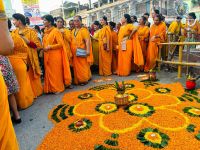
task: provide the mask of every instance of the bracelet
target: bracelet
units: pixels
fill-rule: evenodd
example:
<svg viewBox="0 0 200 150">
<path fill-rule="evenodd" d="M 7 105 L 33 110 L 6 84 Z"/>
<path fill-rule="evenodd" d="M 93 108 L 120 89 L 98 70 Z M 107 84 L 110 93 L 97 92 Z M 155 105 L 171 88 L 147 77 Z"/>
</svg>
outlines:
<svg viewBox="0 0 200 150">
<path fill-rule="evenodd" d="M 7 20 L 7 17 L 4 11 L 0 11 L 0 20 L 5 20 L 3 21 Z"/>
</svg>

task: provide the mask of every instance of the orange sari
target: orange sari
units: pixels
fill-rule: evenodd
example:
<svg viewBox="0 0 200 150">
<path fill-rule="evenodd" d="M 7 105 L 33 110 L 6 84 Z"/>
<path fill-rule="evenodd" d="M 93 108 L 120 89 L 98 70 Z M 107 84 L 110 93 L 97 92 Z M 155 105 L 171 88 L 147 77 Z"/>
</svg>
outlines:
<svg viewBox="0 0 200 150">
<path fill-rule="evenodd" d="M 144 40 L 149 38 L 149 27 L 147 26 L 139 26 L 137 33 L 138 31 L 138 38 L 141 46 L 144 59 L 145 61 L 147 50 L 148 42 L 147 42 Z"/>
<path fill-rule="evenodd" d="M 77 48 L 86 49 L 86 46 L 85 39 L 90 39 L 90 34 L 86 28 L 82 27 L 77 33 L 75 36 L 75 28 L 72 32 L 72 48 L 73 64 L 74 76 L 74 80 L 75 84 L 87 83 L 91 78 L 92 77 L 90 67 L 91 64 L 92 66 L 93 60 L 92 47 L 90 43 L 90 55 L 86 57 L 78 57 L 76 56 L 76 52 Z M 90 42 L 91 44 L 91 39 Z"/>
<path fill-rule="evenodd" d="M 118 38 L 117 31 L 116 33 L 113 29 L 111 32 L 112 36 L 112 71 L 113 73 L 117 73 L 117 70 L 118 66 L 117 68 L 118 64 Z"/>
<path fill-rule="evenodd" d="M 40 77 L 41 76 L 41 72 L 39 64 L 38 54 L 36 49 L 29 47 L 28 48 L 28 63 L 30 67 L 28 72 L 31 84 L 32 89 L 34 94 L 34 98 L 36 98 L 42 94 L 43 93 L 43 89 Z M 37 33 L 35 30 L 28 27 L 25 27 L 21 33 L 20 34 L 22 34 L 30 41 L 35 43 L 37 47 L 37 48 L 41 48 L 41 44 L 38 38 Z M 20 29 L 17 29 L 13 31 L 13 33 L 19 35 L 19 30 Z"/>
<path fill-rule="evenodd" d="M 154 69 L 154 68 L 156 65 L 156 60 L 158 56 L 158 47 L 157 43 L 158 44 L 165 41 L 166 33 L 166 25 L 162 22 L 158 25 L 153 24 L 150 29 L 150 35 L 148 48 L 147 53 L 145 68 L 145 71 L 150 71 L 148 70 Z M 158 37 L 160 38 L 152 38 L 156 35 L 160 36 Z"/>
<path fill-rule="evenodd" d="M 44 54 L 45 77 L 44 80 L 44 92 L 47 93 L 53 93 L 60 92 L 64 91 L 65 87 L 65 85 L 68 86 L 71 84 L 71 75 L 69 62 L 66 47 L 61 33 L 57 28 L 53 27 L 52 27 L 48 29 L 45 29 L 45 33 L 43 39 L 43 46 L 45 47 L 50 46 L 50 50 L 47 50 Z"/>
<path fill-rule="evenodd" d="M 118 34 L 119 51 L 118 54 L 118 73 L 116 73 L 120 76 L 128 76 L 130 74 L 131 70 L 131 62 L 133 49 L 132 48 L 132 40 L 127 40 L 127 39 L 131 33 L 134 28 L 135 27 L 131 24 L 127 24 L 122 26 L 121 27 Z M 122 50 L 122 44 L 123 40 L 126 40 L 126 50 Z"/>
<path fill-rule="evenodd" d="M 73 59 L 72 58 L 71 46 L 71 42 L 72 38 L 71 31 L 68 29 L 64 28 L 61 30 L 64 30 L 63 35 L 62 33 L 64 41 L 66 48 L 68 59 L 69 60 Z"/>
<path fill-rule="evenodd" d="M 0 112 L 1 115 L 0 120 L 0 150 L 19 150 L 19 148 L 17 140 L 14 129 L 12 124 L 11 119 L 9 108 L 8 100 L 7 97 L 8 97 L 6 85 L 5 85 L 3 77 L 1 71 L 0 72 L 0 109 L 1 107 Z"/>
<path fill-rule="evenodd" d="M 104 26 L 99 32 L 99 74 L 104 76 L 108 76 L 112 74 L 111 70 L 112 56 L 112 36 L 110 28 L 108 25 Z M 102 45 L 109 43 L 109 50 L 110 51 L 104 50 L 104 46 Z"/>
<path fill-rule="evenodd" d="M 26 66 L 28 54 L 28 47 L 24 41 L 20 36 L 15 34 L 11 34 L 14 44 L 14 49 L 13 54 L 9 56 L 9 59 L 11 63 L 15 73 L 20 87 L 19 92 L 15 94 L 17 104 L 20 109 L 24 109 L 32 105 L 34 97 L 33 91 L 32 91 L 30 79 L 27 70 L 27 66 Z"/>
</svg>

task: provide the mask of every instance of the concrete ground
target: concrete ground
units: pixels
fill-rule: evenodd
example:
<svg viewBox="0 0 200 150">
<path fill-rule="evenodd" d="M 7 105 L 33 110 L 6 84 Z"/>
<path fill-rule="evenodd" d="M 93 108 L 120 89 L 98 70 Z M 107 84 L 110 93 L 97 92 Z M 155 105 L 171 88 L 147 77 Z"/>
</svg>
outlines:
<svg viewBox="0 0 200 150">
<path fill-rule="evenodd" d="M 47 132 L 51 130 L 54 125 L 48 119 L 48 114 L 51 109 L 55 106 L 59 104 L 60 104 L 62 98 L 65 93 L 89 88 L 89 87 L 101 84 L 105 84 L 105 82 L 104 82 L 100 83 L 95 83 L 91 80 L 88 85 L 82 86 L 76 86 L 72 89 L 68 89 L 64 92 L 60 94 L 56 95 L 44 95 L 38 98 L 31 107 L 25 110 L 21 111 L 20 112 L 22 120 L 22 123 L 18 125 L 14 125 L 14 126 L 20 146 L 21 150 L 35 150 L 37 147 L 41 142 L 43 138 L 47 133 Z M 185 82 L 185 77 L 184 77 L 180 79 L 177 78 L 177 73 L 160 72 L 159 74 L 158 72 L 158 79 L 159 79 L 161 83 L 166 83 L 179 82 L 183 83 L 184 86 Z M 115 80 L 119 81 L 124 80 L 139 80 L 138 76 L 139 74 L 134 73 L 130 76 L 126 77 L 110 76 L 113 80 L 109 82 L 106 82 L 106 83 L 114 82 Z M 93 80 L 103 78 L 97 75 L 93 75 Z M 198 84 L 198 88 L 200 88 L 200 81 Z"/>
</svg>

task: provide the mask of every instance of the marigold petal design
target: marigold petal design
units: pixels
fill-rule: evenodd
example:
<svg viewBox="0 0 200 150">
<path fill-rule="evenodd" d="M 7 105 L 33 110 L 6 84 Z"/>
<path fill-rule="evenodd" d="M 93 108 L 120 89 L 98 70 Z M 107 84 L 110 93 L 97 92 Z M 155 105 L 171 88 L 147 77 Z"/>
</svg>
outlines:
<svg viewBox="0 0 200 150">
<path fill-rule="evenodd" d="M 146 119 L 145 120 L 149 123 L 160 129 L 163 129 L 171 131 L 178 131 L 184 129 L 186 129 L 189 123 L 189 119 L 183 114 L 178 111 L 172 109 L 162 108 L 158 108 L 154 114 Z"/>
</svg>

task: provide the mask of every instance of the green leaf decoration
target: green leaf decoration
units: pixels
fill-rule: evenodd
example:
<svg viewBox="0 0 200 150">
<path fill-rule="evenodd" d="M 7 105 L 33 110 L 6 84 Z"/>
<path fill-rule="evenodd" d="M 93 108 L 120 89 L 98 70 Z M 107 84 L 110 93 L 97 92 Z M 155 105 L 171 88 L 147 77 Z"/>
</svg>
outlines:
<svg viewBox="0 0 200 150">
<path fill-rule="evenodd" d="M 84 126 L 76 127 L 76 121 L 69 125 L 68 128 L 70 130 L 73 132 L 77 132 L 75 133 L 80 132 L 84 130 L 90 129 L 92 125 L 92 122 L 88 119 L 85 118 L 81 120 L 87 125 Z"/>
<path fill-rule="evenodd" d="M 95 145 L 94 148 L 94 150 L 121 150 L 117 148 L 108 148 L 102 145 Z"/>
<path fill-rule="evenodd" d="M 186 129 L 187 129 L 188 132 L 194 132 L 196 127 L 195 125 L 191 124 L 189 125 L 188 125 Z"/>
<path fill-rule="evenodd" d="M 107 139 L 109 140 L 105 140 L 104 143 L 111 146 L 118 146 L 118 142 L 119 141 L 113 140 Z"/>
<path fill-rule="evenodd" d="M 195 90 L 187 90 L 187 89 L 184 91 L 190 94 L 192 94 L 198 96 L 198 92 Z"/>
<path fill-rule="evenodd" d="M 200 134 L 199 132 L 196 136 L 195 134 L 195 138 L 200 141 Z"/>
<path fill-rule="evenodd" d="M 192 102 L 193 102 L 193 99 L 186 94 L 183 94 L 183 97 L 188 100 Z"/>
<path fill-rule="evenodd" d="M 70 106 L 69 111 L 68 109 L 68 113 L 71 117 L 72 116 L 75 114 L 73 112 L 74 106 Z"/>
<path fill-rule="evenodd" d="M 88 99 L 94 96 L 90 93 L 83 93 L 85 94 L 80 94 L 78 97 L 79 99 L 84 100 Z"/>
<path fill-rule="evenodd" d="M 107 84 L 105 85 L 101 85 L 90 88 L 89 90 L 98 91 L 99 91 L 110 88 L 115 88 L 115 85 L 113 84 Z"/>
<path fill-rule="evenodd" d="M 59 105 L 54 109 L 52 114 L 51 117 L 54 121 L 58 123 L 59 122 L 60 122 L 59 118 L 57 116 L 59 110 L 64 106 L 65 106 L 65 104 L 61 104 Z"/>
<path fill-rule="evenodd" d="M 66 113 L 66 109 L 67 109 L 69 105 L 65 105 L 62 109 L 60 113 L 60 117 L 64 120 L 67 118 L 69 117 L 67 115 L 66 117 L 65 111 Z"/>
<path fill-rule="evenodd" d="M 147 146 L 149 146 L 155 148 L 161 148 L 159 149 L 166 147 L 168 145 L 168 141 L 170 140 L 169 136 L 161 132 L 157 129 L 148 128 L 144 128 L 146 129 L 141 130 L 137 136 L 137 139 L 141 141 L 140 142 Z M 154 143 L 145 138 L 145 136 L 147 132 L 151 132 L 159 134 L 161 136 L 162 140 L 160 144 L 158 143 Z"/>
<path fill-rule="evenodd" d="M 185 107 L 183 110 L 183 112 L 188 114 L 189 116 L 196 117 L 200 117 L 200 115 L 192 113 L 193 112 L 190 112 L 191 109 L 195 109 L 200 110 L 200 108 L 195 107 L 191 106 L 192 107 Z"/>
<path fill-rule="evenodd" d="M 200 98 L 197 97 L 197 96 L 190 94 L 185 94 L 186 96 L 194 99 L 199 103 L 200 103 Z"/>
<path fill-rule="evenodd" d="M 101 103 L 96 106 L 95 110 L 99 112 L 99 113 L 108 114 L 115 112 L 119 109 L 118 108 L 116 104 L 112 102 L 104 102 L 106 103 Z M 105 104 L 114 104 L 116 107 L 116 109 L 110 110 L 103 110 L 102 111 L 101 106 Z"/>
<path fill-rule="evenodd" d="M 133 99 L 129 99 L 129 102 L 133 102 L 138 100 L 138 96 L 132 93 L 128 94 L 132 97 L 135 97 Z"/>
<path fill-rule="evenodd" d="M 167 88 L 165 88 L 159 87 L 161 88 L 156 88 L 155 90 L 157 93 L 164 94 L 170 93 L 171 90 Z"/>
<path fill-rule="evenodd" d="M 120 136 L 118 135 L 120 134 L 114 133 L 111 135 L 111 138 L 116 139 Z"/>
<path fill-rule="evenodd" d="M 126 83 L 124 84 L 126 89 L 128 90 L 134 88 L 136 86 L 134 84 L 130 83 Z"/>
<path fill-rule="evenodd" d="M 129 113 L 131 115 L 141 117 L 148 117 L 152 115 L 155 111 L 154 107 L 149 105 L 145 103 L 133 103 L 135 104 L 131 104 L 126 107 L 125 108 L 125 112 Z M 130 108 L 131 107 L 135 105 L 139 105 L 146 106 L 150 109 L 149 110 L 146 114 L 139 114 L 138 112 L 138 114 L 131 111 Z"/>
<path fill-rule="evenodd" d="M 177 98 L 181 101 L 186 101 L 184 98 L 180 97 Z"/>
</svg>

